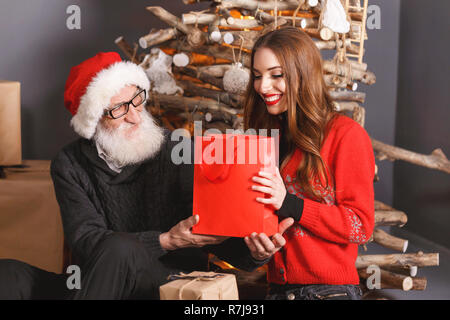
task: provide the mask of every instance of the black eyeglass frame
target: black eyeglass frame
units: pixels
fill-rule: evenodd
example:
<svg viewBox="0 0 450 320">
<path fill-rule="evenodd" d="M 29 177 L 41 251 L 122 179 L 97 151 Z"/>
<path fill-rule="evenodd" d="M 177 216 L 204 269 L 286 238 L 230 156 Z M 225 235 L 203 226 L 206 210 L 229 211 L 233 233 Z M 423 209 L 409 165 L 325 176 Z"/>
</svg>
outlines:
<svg viewBox="0 0 450 320">
<path fill-rule="evenodd" d="M 129 108 L 130 104 L 134 107 L 136 108 L 146 102 L 146 90 L 144 89 L 142 89 L 134 96 L 127 102 L 120 103 L 120 104 L 108 110 L 105 110 L 103 115 L 106 116 L 110 115 L 109 116 L 114 119 L 118 119 L 124 116 L 129 112 Z M 117 117 L 116 117 L 112 114 L 114 110 L 115 110 L 121 107 L 122 105 L 126 105 L 126 111 L 121 115 Z M 144 97 L 142 103 L 138 104 L 140 105 L 135 105 L 132 101 L 138 96 L 142 93 L 143 91 L 144 93 Z"/>
</svg>

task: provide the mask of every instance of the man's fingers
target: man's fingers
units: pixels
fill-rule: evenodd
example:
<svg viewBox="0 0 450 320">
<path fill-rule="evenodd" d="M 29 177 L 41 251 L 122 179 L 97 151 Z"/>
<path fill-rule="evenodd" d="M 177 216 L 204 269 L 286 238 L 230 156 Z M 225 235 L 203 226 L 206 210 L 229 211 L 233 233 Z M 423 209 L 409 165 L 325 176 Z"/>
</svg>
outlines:
<svg viewBox="0 0 450 320">
<path fill-rule="evenodd" d="M 192 234 L 191 237 L 191 241 L 195 244 L 199 246 L 201 246 L 209 244 L 217 244 L 222 242 L 229 238 L 230 237 L 218 236 L 204 235 L 196 234 Z"/>
<path fill-rule="evenodd" d="M 263 233 L 262 233 L 258 235 L 258 238 L 260 242 L 264 248 L 268 253 L 272 253 L 275 249 L 275 245 L 273 243 L 267 235 Z"/>
<path fill-rule="evenodd" d="M 245 237 L 244 240 L 246 244 L 251 252 L 256 252 L 257 250 L 254 244 L 253 245 L 253 241 L 248 237 Z"/>
<path fill-rule="evenodd" d="M 293 225 L 294 221 L 294 219 L 290 217 L 283 220 L 279 223 L 279 233 L 282 234 L 291 226 Z"/>
<path fill-rule="evenodd" d="M 195 225 L 198 223 L 199 219 L 199 215 L 194 215 L 186 219 L 181 222 L 181 226 L 185 229 L 189 230 L 190 229 Z"/>
<path fill-rule="evenodd" d="M 250 237 L 250 239 L 252 242 L 257 252 L 257 253 L 262 254 L 265 252 L 265 248 L 264 247 L 260 242 L 256 233 L 253 233 Z"/>
</svg>

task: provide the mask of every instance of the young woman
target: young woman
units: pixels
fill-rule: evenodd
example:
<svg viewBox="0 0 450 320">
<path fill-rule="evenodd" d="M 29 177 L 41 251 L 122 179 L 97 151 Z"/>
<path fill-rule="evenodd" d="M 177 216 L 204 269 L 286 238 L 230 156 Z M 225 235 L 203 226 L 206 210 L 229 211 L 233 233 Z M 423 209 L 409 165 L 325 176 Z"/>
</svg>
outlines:
<svg viewBox="0 0 450 320">
<path fill-rule="evenodd" d="M 273 256 L 269 263 L 268 276 L 270 287 L 268 299 L 360 299 L 359 279 L 355 264 L 359 244 L 367 242 L 373 232 L 374 222 L 374 200 L 373 183 L 375 164 L 371 141 L 365 130 L 353 120 L 336 112 L 324 81 L 320 52 L 307 34 L 293 27 L 277 29 L 264 35 L 255 43 L 251 57 L 251 78 L 244 106 L 244 117 L 245 129 L 280 129 L 280 170 L 276 176 L 261 172 L 254 179 L 255 184 L 252 188 L 259 193 L 257 201 L 274 207 L 281 218 L 292 217 L 296 222 L 284 233 L 285 245 L 281 250 L 273 250 L 275 241 L 261 241 L 260 235 L 253 235 L 245 240 L 261 259 Z M 271 198 L 264 198 L 263 194 L 268 194 Z"/>
</svg>

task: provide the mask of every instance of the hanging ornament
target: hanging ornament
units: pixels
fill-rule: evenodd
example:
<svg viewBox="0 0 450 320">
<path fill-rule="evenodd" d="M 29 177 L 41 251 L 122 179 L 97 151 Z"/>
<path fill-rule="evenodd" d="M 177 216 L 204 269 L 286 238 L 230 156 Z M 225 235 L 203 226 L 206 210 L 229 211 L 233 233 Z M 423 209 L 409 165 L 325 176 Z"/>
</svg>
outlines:
<svg viewBox="0 0 450 320">
<path fill-rule="evenodd" d="M 240 95 L 245 92 L 250 78 L 250 75 L 248 71 L 244 69 L 241 63 L 237 62 L 237 63 L 232 64 L 231 68 L 225 72 L 223 79 L 224 88 L 227 92 Z"/>
<path fill-rule="evenodd" d="M 245 69 L 240 61 L 243 47 L 244 43 L 244 39 L 243 36 L 240 36 L 241 40 L 239 55 L 238 59 L 236 60 L 234 48 L 232 48 L 233 56 L 234 63 L 232 64 L 230 69 L 226 71 L 223 77 L 223 81 L 224 89 L 229 93 L 241 95 L 246 91 L 249 82 L 250 76 L 250 72 L 246 69 Z"/>
<path fill-rule="evenodd" d="M 346 12 L 340 0 L 326 0 L 323 14 L 323 18 L 322 22 L 323 26 L 327 27 L 333 31 L 339 33 L 348 33 L 350 29 L 350 24 L 347 20 Z"/>
<path fill-rule="evenodd" d="M 164 94 L 172 95 L 178 93 L 183 93 L 183 89 L 177 86 L 176 82 L 173 76 L 171 68 L 173 60 L 171 56 L 164 53 L 161 49 L 157 48 L 153 48 L 151 51 L 150 57 L 147 59 L 148 67 L 145 71 L 151 83 L 152 87 L 152 91 L 157 93 Z"/>
<path fill-rule="evenodd" d="M 220 31 L 216 30 L 212 32 L 211 32 L 210 36 L 211 40 L 215 42 L 219 42 L 221 38 L 221 34 Z"/>
<path fill-rule="evenodd" d="M 190 61 L 189 56 L 184 53 L 178 53 L 173 56 L 173 61 L 174 65 L 180 67 L 184 67 L 188 65 Z"/>
<path fill-rule="evenodd" d="M 230 32 L 226 32 L 228 33 L 225 33 L 223 39 L 226 44 L 232 44 L 234 42 L 234 38 L 233 34 L 230 33 Z"/>
</svg>

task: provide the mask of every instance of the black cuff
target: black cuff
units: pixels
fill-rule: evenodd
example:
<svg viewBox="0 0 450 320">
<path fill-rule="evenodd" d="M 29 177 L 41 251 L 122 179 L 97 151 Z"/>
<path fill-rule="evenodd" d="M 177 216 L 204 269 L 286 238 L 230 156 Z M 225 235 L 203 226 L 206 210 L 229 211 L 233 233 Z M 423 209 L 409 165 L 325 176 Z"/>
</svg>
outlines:
<svg viewBox="0 0 450 320">
<path fill-rule="evenodd" d="M 304 204 L 304 200 L 300 198 L 295 195 L 288 193 L 286 193 L 286 196 L 280 209 L 274 212 L 281 218 L 285 218 L 292 217 L 297 223 L 300 219 L 303 211 Z"/>
</svg>

